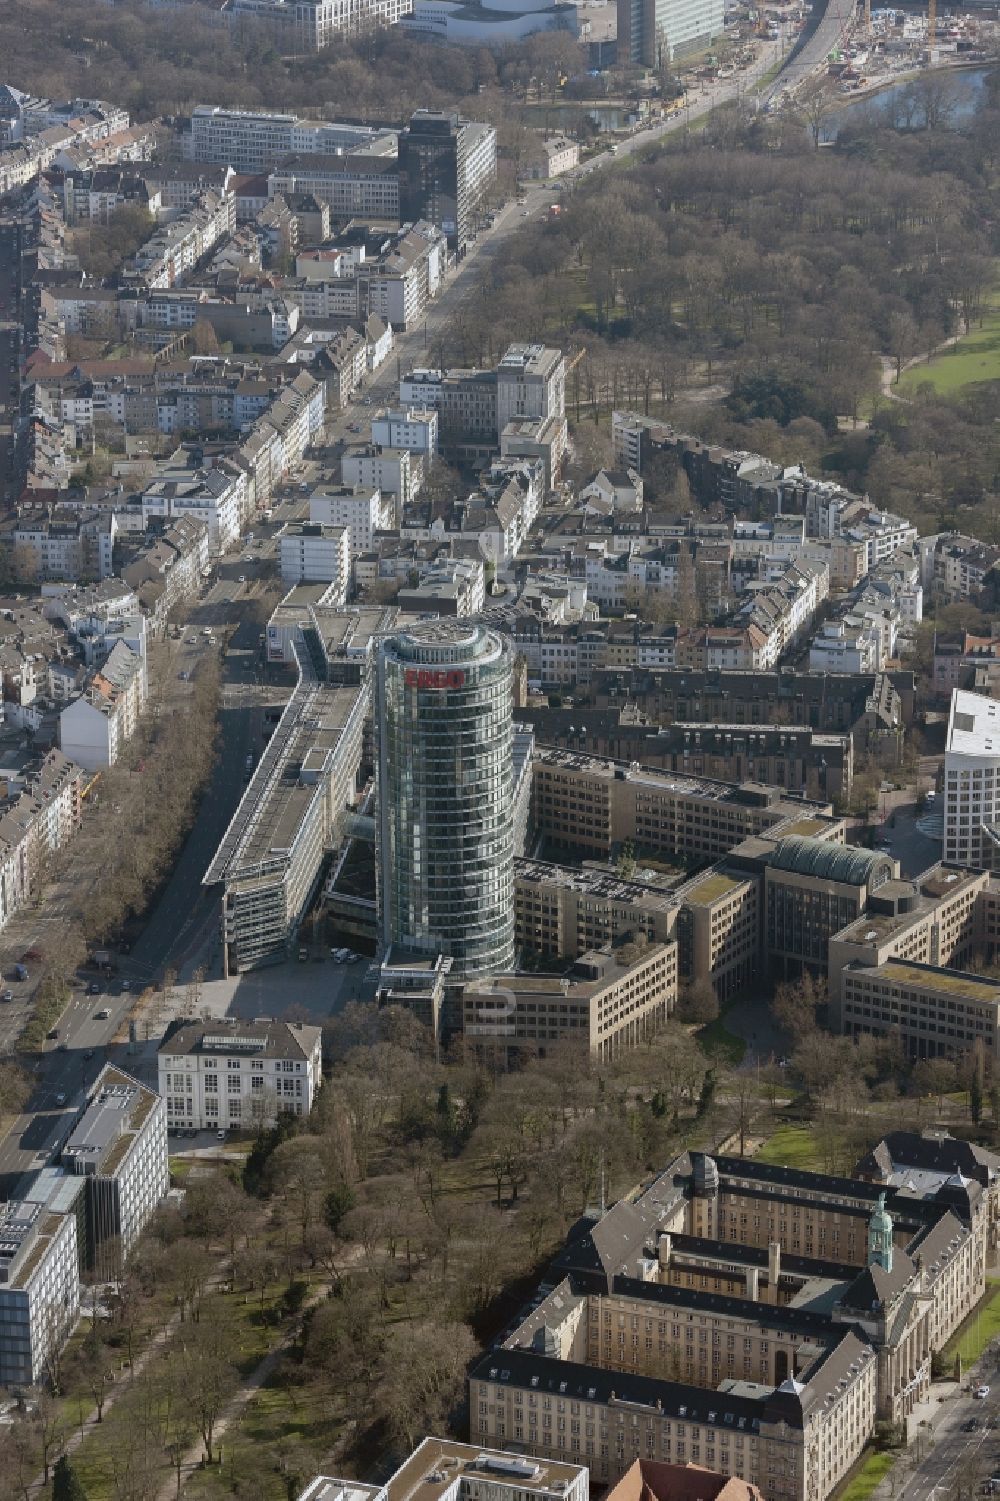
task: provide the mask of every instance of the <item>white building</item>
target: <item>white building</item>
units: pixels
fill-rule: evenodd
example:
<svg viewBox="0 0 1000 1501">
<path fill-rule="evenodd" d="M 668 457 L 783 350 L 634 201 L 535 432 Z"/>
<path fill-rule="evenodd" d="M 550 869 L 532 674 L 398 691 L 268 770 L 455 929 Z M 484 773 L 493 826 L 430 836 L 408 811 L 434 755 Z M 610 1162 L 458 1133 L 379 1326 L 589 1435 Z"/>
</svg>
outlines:
<svg viewBox="0 0 1000 1501">
<path fill-rule="evenodd" d="M 826 622 L 810 644 L 809 670 L 815 672 L 828 672 L 868 674 L 878 670 L 881 656 L 879 632 L 870 622 L 849 617 L 840 617 Z"/>
<path fill-rule="evenodd" d="M 393 498 L 402 509 L 416 497 L 423 479 L 423 465 L 420 457 L 404 449 L 380 450 L 372 445 L 346 450 L 341 459 L 341 474 L 345 485 L 354 488 L 376 489 Z"/>
<path fill-rule="evenodd" d="M 116 1276 L 170 1185 L 165 1104 L 159 1095 L 112 1065 L 105 1065 L 89 1092 L 87 1106 L 62 1149 L 61 1163 L 72 1174 L 85 1177 L 88 1196 L 87 1231 L 87 1262 L 103 1276 Z"/>
<path fill-rule="evenodd" d="M 401 408 L 380 410 L 372 419 L 371 430 L 373 443 L 385 448 L 404 449 L 424 455 L 429 462 L 436 455 L 438 447 L 438 412 L 433 409 Z"/>
<path fill-rule="evenodd" d="M 93 675 L 83 694 L 68 705 L 60 714 L 60 746 L 65 756 L 88 771 L 112 765 L 117 761 L 124 746 L 135 732 L 145 696 L 145 675 L 143 662 L 122 642 L 118 642 L 105 662 Z"/>
<path fill-rule="evenodd" d="M 409 1501 L 416 1496 L 422 1501 L 589 1501 L 589 1470 L 585 1465 L 536 1457 L 530 1453 L 493 1449 L 428 1436 L 383 1484 L 370 1484 L 321 1476 L 314 1477 L 297 1501 Z"/>
<path fill-rule="evenodd" d="M 944 821 L 943 854 L 945 860 L 970 868 L 990 870 L 1000 868 L 1000 702 L 968 691 L 955 689 L 952 696 L 946 743 L 944 773 Z"/>
<path fill-rule="evenodd" d="M 391 496 L 383 494 L 377 487 L 344 487 L 313 492 L 309 501 L 309 519 L 312 524 L 327 527 L 347 527 L 351 556 L 372 550 L 376 532 L 390 530 L 394 522 L 394 508 Z"/>
<path fill-rule="evenodd" d="M 509 422 L 527 418 L 536 419 L 565 416 L 565 361 L 561 350 L 537 344 L 512 344 L 507 350 L 497 368 L 497 438 L 502 433 Z"/>
<path fill-rule="evenodd" d="M 346 526 L 329 526 L 308 522 L 289 522 L 278 534 L 280 576 L 283 584 L 287 589 L 301 583 L 332 583 L 335 587 L 334 602 L 339 605 L 345 602 L 350 572 L 350 534 Z"/>
<path fill-rule="evenodd" d="M 0 1344 L 0 1386 L 11 1388 L 32 1386 L 43 1378 L 47 1358 L 65 1342 L 79 1318 L 80 1264 L 75 1213 L 56 1211 L 49 1203 L 14 1199 L 0 1206 L 0 1323 L 4 1329 Z"/>
<path fill-rule="evenodd" d="M 196 162 L 216 162 L 230 165 L 239 173 L 255 173 L 294 153 L 396 155 L 397 133 L 370 127 L 304 119 L 284 113 L 241 111 L 203 105 L 195 108 L 191 118 L 191 132 L 188 144 L 190 157 Z"/>
<path fill-rule="evenodd" d="M 141 496 L 143 526 L 148 528 L 151 518 L 189 516 L 207 526 L 209 550 L 215 555 L 224 552 L 238 539 L 242 520 L 248 508 L 247 476 L 240 466 L 225 460 L 210 469 L 202 469 L 192 464 L 185 450 L 179 450 L 158 472 Z M 268 422 L 277 402 L 260 422 Z"/>
<path fill-rule="evenodd" d="M 158 1053 L 159 1094 L 166 1099 L 169 1127 L 250 1129 L 275 1121 L 281 1113 L 307 1116 L 322 1082 L 322 1033 L 319 1027 L 260 1018 L 250 1021 L 227 1017 L 207 1021 L 182 1019 L 170 1024 Z"/>
</svg>

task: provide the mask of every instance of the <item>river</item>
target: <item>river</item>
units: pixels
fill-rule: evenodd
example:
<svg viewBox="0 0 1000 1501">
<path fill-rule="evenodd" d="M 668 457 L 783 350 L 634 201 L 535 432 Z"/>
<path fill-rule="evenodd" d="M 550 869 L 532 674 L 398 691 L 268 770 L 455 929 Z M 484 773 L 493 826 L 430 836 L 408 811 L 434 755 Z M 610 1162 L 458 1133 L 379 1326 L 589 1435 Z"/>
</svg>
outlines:
<svg viewBox="0 0 1000 1501">
<path fill-rule="evenodd" d="M 845 100 L 824 117 L 821 138 L 824 142 L 835 141 L 843 125 L 858 122 L 867 117 L 877 120 L 901 109 L 907 91 L 920 82 L 920 74 L 910 79 L 898 82 L 876 93 Z M 994 69 L 985 66 L 939 74 L 935 77 L 946 85 L 950 107 L 949 124 L 957 124 L 970 118 L 978 107 L 985 88 L 986 80 Z M 922 112 L 918 102 L 912 113 L 912 124 L 919 128 L 922 122 Z"/>
</svg>

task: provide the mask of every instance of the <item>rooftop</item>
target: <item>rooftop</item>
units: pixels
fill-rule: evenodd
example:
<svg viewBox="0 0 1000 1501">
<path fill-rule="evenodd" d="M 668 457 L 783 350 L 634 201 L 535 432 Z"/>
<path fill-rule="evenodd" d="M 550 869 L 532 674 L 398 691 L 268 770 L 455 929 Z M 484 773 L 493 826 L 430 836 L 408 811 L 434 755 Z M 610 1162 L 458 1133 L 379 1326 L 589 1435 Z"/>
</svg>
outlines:
<svg viewBox="0 0 1000 1501">
<path fill-rule="evenodd" d="M 965 690 L 955 689 L 952 696 L 946 744 L 946 754 L 973 757 L 1000 756 L 1000 702 Z"/>
</svg>

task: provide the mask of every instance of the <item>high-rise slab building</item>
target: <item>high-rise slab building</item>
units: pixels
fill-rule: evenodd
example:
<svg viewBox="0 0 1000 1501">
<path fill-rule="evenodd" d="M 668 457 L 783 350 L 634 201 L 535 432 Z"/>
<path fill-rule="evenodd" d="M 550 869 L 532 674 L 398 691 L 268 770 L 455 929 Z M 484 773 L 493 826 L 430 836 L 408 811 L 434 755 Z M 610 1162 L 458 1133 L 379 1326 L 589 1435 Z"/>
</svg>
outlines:
<svg viewBox="0 0 1000 1501">
<path fill-rule="evenodd" d="M 386 640 L 380 646 L 376 680 L 378 900 L 382 946 L 452 957 L 452 978 L 469 979 L 514 967 L 512 649 L 507 639 L 480 625 L 454 619 L 417 625 Z"/>
<path fill-rule="evenodd" d="M 496 132 L 494 126 L 462 120 L 456 112 L 417 110 L 399 137 L 400 217 L 403 222 L 428 221 L 446 233 L 450 247 L 461 252 L 472 233 L 474 212 L 496 176 Z"/>
<path fill-rule="evenodd" d="M 618 24 L 618 63 L 660 67 L 702 49 L 724 30 L 724 0 L 617 0 Z"/>
</svg>

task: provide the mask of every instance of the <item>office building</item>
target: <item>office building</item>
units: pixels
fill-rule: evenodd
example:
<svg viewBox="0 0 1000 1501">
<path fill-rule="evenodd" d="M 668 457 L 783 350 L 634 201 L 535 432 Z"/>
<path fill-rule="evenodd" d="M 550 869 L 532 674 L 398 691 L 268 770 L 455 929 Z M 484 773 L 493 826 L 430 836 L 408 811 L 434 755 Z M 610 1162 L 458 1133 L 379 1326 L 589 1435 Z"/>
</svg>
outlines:
<svg viewBox="0 0 1000 1501">
<path fill-rule="evenodd" d="M 513 872 L 514 813 L 513 794 L 512 648 L 504 638 L 480 625 L 454 620 L 417 625 L 383 642 L 378 653 L 376 685 L 377 866 L 380 932 L 383 951 L 396 947 L 452 957 L 454 979 L 468 979 L 514 968 Z"/>
<path fill-rule="evenodd" d="M 463 993 L 463 1034 L 468 1041 L 491 1050 L 506 1049 L 512 1058 L 530 1049 L 541 1054 L 564 1041 L 585 1049 L 596 1061 L 609 1062 L 651 1037 L 673 1012 L 677 996 L 677 944 L 673 940 L 632 951 L 625 947 L 590 950 L 579 957 L 565 976 L 529 973 L 497 974 L 467 984 Z"/>
<path fill-rule="evenodd" d="M 55 1207 L 63 1199 L 62 1185 L 56 1182 L 54 1194 L 44 1200 L 11 1200 L 0 1206 L 0 1324 L 4 1330 L 0 1343 L 0 1385 L 7 1388 L 28 1387 L 42 1380 L 49 1357 L 63 1346 L 79 1317 L 80 1275 L 81 1268 L 78 1244 L 78 1217 L 75 1208 Z"/>
<path fill-rule="evenodd" d="M 318 626 L 317 606 L 335 601 L 336 585 L 301 585 L 282 602 L 268 626 L 268 659 L 290 661 L 298 668 L 298 683 L 253 773 L 246 791 L 202 883 L 220 887 L 224 967 L 227 974 L 286 959 L 317 888 L 326 858 L 341 842 L 345 814 L 355 803 L 368 698 L 367 674 L 372 644 L 371 617 L 381 612 L 330 612 L 345 628 L 338 644 L 329 646 Z M 348 676 L 335 658 L 346 647 L 353 628 L 357 638 L 357 655 Z M 304 597 L 298 606 L 293 597 L 302 591 Z"/>
<path fill-rule="evenodd" d="M 708 47 L 712 39 L 723 32 L 725 11 L 723 0 L 618 0 L 618 58 L 620 63 L 659 67 Z"/>
<path fill-rule="evenodd" d="M 858 1460 L 879 1421 L 905 1424 L 930 1390 L 931 1360 L 983 1296 L 989 1215 L 986 1194 L 977 1179 L 938 1173 L 912 1174 L 900 1183 L 809 1173 L 747 1159 L 685 1152 L 647 1186 L 600 1214 L 592 1210 L 575 1230 L 514 1327 L 471 1367 L 469 1404 L 472 1438 L 484 1444 L 510 1440 L 541 1456 L 587 1463 L 595 1485 L 615 1484 L 638 1459 L 670 1465 L 704 1464 L 764 1492 L 770 1501 L 824 1501 Z"/>
<path fill-rule="evenodd" d="M 456 112 L 416 111 L 399 137 L 400 213 L 403 222 L 430 221 L 447 235 L 449 247 L 461 254 L 474 228 L 475 213 L 496 177 L 496 130 L 490 125 L 463 121 Z"/>
<path fill-rule="evenodd" d="M 509 346 L 497 367 L 497 417 L 498 439 L 510 423 L 563 417 L 565 413 L 565 360 L 561 350 L 537 344 L 514 344 Z"/>
<path fill-rule="evenodd" d="M 428 1436 L 383 1484 L 316 1476 L 299 1496 L 297 1501 L 416 1501 L 531 1501 L 589 1501 L 589 1471 L 582 1463 L 563 1463 L 539 1459 L 527 1454 Z M 705 1501 L 743 1501 L 729 1496 Z"/>
<path fill-rule="evenodd" d="M 957 1059 L 977 1048 L 987 1057 L 1000 1062 L 1000 983 L 986 977 L 949 968 L 892 959 L 873 968 L 852 962 L 843 972 L 840 1012 L 843 1032 L 854 1037 L 863 1035 L 892 1036 L 909 1056 L 917 1058 L 951 1057 Z"/>
<path fill-rule="evenodd" d="M 251 1021 L 227 1017 L 208 1020 L 179 1019 L 169 1025 L 158 1052 L 159 1094 L 165 1099 L 169 1127 L 254 1131 L 260 1126 L 273 1125 L 280 1114 L 308 1115 L 322 1082 L 322 1030 L 318 1027 L 260 1017 Z"/>
<path fill-rule="evenodd" d="M 943 854 L 946 861 L 953 861 L 968 867 L 989 870 L 1000 868 L 1000 701 L 956 688 L 952 695 L 945 751 L 944 780 L 944 825 Z"/>
<path fill-rule="evenodd" d="M 86 1263 L 102 1278 L 115 1278 L 170 1185 L 167 1148 L 167 1113 L 162 1097 L 112 1065 L 105 1065 L 89 1092 L 87 1105 L 62 1148 L 61 1163 L 68 1172 L 86 1179 Z"/>
</svg>

